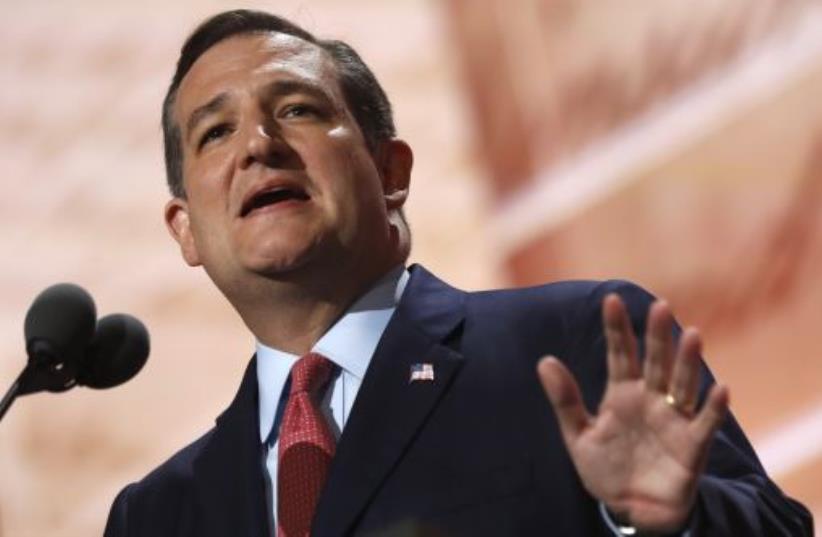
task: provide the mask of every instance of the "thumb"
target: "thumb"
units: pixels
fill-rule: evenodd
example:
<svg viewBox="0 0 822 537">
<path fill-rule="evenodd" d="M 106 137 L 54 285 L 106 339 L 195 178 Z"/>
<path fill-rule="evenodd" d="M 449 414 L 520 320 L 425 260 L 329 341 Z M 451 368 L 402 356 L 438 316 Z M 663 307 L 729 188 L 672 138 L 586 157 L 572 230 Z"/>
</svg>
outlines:
<svg viewBox="0 0 822 537">
<path fill-rule="evenodd" d="M 560 428 L 566 444 L 569 448 L 588 425 L 590 417 L 582 401 L 578 385 L 570 372 L 565 365 L 553 356 L 548 356 L 541 359 L 537 366 L 537 372 L 544 390 L 550 401 L 558 419 Z"/>
</svg>

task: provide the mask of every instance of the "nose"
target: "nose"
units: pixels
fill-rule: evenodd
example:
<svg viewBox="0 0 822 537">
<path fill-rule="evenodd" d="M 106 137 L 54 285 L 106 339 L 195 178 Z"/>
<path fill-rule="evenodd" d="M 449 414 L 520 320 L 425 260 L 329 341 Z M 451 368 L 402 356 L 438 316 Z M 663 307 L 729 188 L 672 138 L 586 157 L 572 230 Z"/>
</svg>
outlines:
<svg viewBox="0 0 822 537">
<path fill-rule="evenodd" d="M 295 151 L 283 138 L 276 126 L 264 120 L 258 120 L 248 125 L 245 143 L 244 153 L 240 161 L 240 169 L 247 169 L 256 164 L 274 168 L 286 168 L 297 166 L 299 160 Z"/>
</svg>

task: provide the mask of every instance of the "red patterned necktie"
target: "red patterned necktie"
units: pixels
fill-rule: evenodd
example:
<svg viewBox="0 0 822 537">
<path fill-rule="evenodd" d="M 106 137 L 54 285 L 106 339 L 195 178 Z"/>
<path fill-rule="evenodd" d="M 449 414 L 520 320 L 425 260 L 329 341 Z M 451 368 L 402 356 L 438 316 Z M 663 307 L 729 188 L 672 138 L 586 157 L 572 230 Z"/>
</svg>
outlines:
<svg viewBox="0 0 822 537">
<path fill-rule="evenodd" d="M 309 353 L 298 360 L 291 369 L 291 388 L 279 432 L 277 500 L 277 537 L 308 537 L 318 500 L 326 480 L 329 467 L 335 451 L 335 439 L 325 418 L 318 408 L 318 404 L 322 389 L 327 384 L 333 368 L 333 363 L 319 353 Z"/>
</svg>

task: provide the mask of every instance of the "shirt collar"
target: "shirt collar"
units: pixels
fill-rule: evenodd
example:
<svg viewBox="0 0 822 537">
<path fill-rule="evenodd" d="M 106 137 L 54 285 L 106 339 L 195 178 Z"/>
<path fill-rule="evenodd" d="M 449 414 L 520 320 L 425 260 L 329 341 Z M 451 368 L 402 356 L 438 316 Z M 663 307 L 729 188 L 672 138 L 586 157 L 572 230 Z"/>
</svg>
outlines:
<svg viewBox="0 0 822 537">
<path fill-rule="evenodd" d="M 403 266 L 398 266 L 379 280 L 347 310 L 317 342 L 311 350 L 327 357 L 346 373 L 362 380 L 380 339 L 408 283 L 409 273 Z M 277 404 L 291 368 L 300 357 L 295 355 L 269 347 L 257 341 L 257 372 L 259 393 L 261 438 L 267 437 L 274 420 Z"/>
<path fill-rule="evenodd" d="M 317 341 L 312 350 L 326 356 L 343 370 L 359 379 L 363 377 L 378 343 L 402 294 L 408 279 L 408 274 L 404 267 L 397 267 L 381 279 L 367 292 L 356 301 L 334 325 Z"/>
</svg>

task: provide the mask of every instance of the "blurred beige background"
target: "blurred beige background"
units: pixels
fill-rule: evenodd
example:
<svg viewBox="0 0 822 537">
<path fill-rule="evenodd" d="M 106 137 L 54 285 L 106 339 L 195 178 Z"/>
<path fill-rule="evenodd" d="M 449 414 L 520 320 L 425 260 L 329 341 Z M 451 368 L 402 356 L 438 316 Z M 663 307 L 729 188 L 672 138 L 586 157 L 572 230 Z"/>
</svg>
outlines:
<svg viewBox="0 0 822 537">
<path fill-rule="evenodd" d="M 640 0 L 372 0 L 233 3 L 187 0 L 174 3 L 34 0 L 5 9 L 0 24 L 0 172 L 6 193 L 0 200 L 0 249 L 7 254 L 0 268 L 0 390 L 6 390 L 24 364 L 22 321 L 31 300 L 42 288 L 59 281 L 79 282 L 95 296 L 100 315 L 124 310 L 143 319 L 152 334 L 152 354 L 144 371 L 130 383 L 103 393 L 80 388 L 60 395 L 40 394 L 19 398 L 0 425 L 0 537 L 99 535 L 114 494 L 204 431 L 230 400 L 254 345 L 248 333 L 202 272 L 184 266 L 161 221 L 165 198 L 159 122 L 160 104 L 182 40 L 204 16 L 233 7 L 261 7 L 290 17 L 320 35 L 345 39 L 355 46 L 374 69 L 394 103 L 400 133 L 415 148 L 416 162 L 408 215 L 416 238 L 412 258 L 464 289 L 516 285 L 573 277 L 629 277 L 670 300 L 682 321 L 704 328 L 710 366 L 732 388 L 733 408 L 778 483 L 822 516 L 822 362 L 817 335 L 822 309 L 822 123 L 822 8 L 809 0 Z"/>
</svg>

